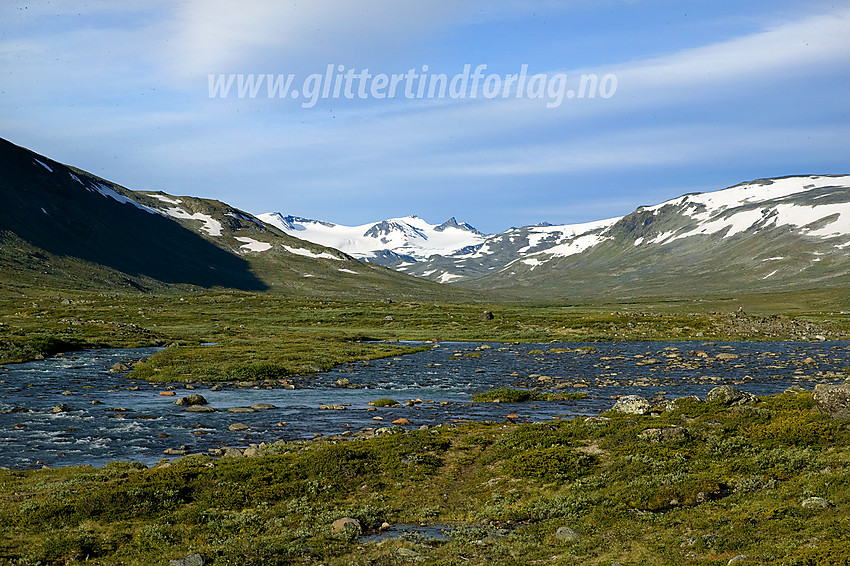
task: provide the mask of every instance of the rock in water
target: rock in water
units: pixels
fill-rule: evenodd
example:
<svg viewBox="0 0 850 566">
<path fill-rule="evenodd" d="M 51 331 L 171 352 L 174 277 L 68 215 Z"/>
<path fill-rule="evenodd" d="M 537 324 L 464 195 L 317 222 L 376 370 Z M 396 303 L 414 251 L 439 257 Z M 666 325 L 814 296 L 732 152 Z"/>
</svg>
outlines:
<svg viewBox="0 0 850 566">
<path fill-rule="evenodd" d="M 719 402 L 727 406 L 738 405 L 753 404 L 758 402 L 758 398 L 753 394 L 740 390 L 729 385 L 723 385 L 709 390 L 705 400 L 707 402 Z"/>
<path fill-rule="evenodd" d="M 191 405 L 185 408 L 185 412 L 203 413 L 210 413 L 215 412 L 214 408 L 208 406 L 198 405 Z"/>
<path fill-rule="evenodd" d="M 200 394 L 191 394 L 177 400 L 174 404 L 182 406 L 207 405 L 208 401 Z"/>
<path fill-rule="evenodd" d="M 52 408 L 52 413 L 56 414 L 61 413 L 67 412 L 71 410 L 69 406 L 63 402 Z"/>
<path fill-rule="evenodd" d="M 836 420 L 845 421 L 850 420 L 850 384 L 846 380 L 845 383 L 838 385 L 819 384 L 815 386 L 813 397 L 818 409 L 822 412 L 829 414 Z"/>
<path fill-rule="evenodd" d="M 128 364 L 124 362 L 118 362 L 110 366 L 109 373 L 114 374 L 126 373 L 132 370 L 132 367 Z"/>
<path fill-rule="evenodd" d="M 648 400 L 642 396 L 634 395 L 626 395 L 619 399 L 612 408 L 612 410 L 623 413 L 641 415 L 647 414 L 650 410 L 651 406 Z"/>
</svg>

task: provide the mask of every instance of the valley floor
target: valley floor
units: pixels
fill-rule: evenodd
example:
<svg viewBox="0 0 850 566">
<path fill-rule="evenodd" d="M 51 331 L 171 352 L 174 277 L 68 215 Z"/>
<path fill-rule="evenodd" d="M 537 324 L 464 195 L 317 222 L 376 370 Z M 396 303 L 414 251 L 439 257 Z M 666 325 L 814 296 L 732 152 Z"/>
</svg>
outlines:
<svg viewBox="0 0 850 566">
<path fill-rule="evenodd" d="M 732 407 L 688 399 L 654 417 L 617 414 L 525 425 L 473 423 L 383 434 L 373 438 L 271 444 L 256 458 L 189 457 L 150 468 L 130 463 L 30 471 L 0 471 L 0 564 L 156 564 L 199 554 L 212 564 L 723 564 L 845 565 L 850 558 L 847 522 L 850 503 L 850 429 L 817 411 L 809 392 L 763 397 L 757 404 Z M 588 341 L 611 340 L 848 339 L 850 322 L 829 299 L 771 312 L 765 299 L 670 302 L 639 301 L 615 305 L 463 305 L 292 298 L 225 291 L 186 295 L 43 293 L 26 291 L 0 297 L 0 362 L 7 363 L 79 348 L 162 345 L 166 348 L 130 373 L 131 378 L 164 381 L 275 381 L 326 369 L 343 362 L 395 355 L 415 349 L 396 340 Z M 434 539 L 415 534 L 366 541 L 356 529 L 333 533 L 332 522 L 345 517 L 356 519 L 364 532 L 380 531 L 382 523 L 445 526 L 449 536 Z"/>
</svg>

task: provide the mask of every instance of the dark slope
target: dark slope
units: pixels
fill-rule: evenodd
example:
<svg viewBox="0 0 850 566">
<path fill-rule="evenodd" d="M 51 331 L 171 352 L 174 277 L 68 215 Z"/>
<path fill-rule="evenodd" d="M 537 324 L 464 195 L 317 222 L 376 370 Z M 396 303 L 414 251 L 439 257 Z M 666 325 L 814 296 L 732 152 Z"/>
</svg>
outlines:
<svg viewBox="0 0 850 566">
<path fill-rule="evenodd" d="M 186 284 L 203 287 L 221 286 L 245 290 L 262 290 L 267 286 L 253 274 L 247 261 L 221 249 L 170 219 L 144 210 L 132 203 L 124 203 L 104 194 L 114 189 L 114 184 L 47 159 L 4 140 L 0 140 L 0 247 L 5 268 L 16 271 L 3 275 L 6 280 L 32 280 L 28 271 L 38 271 L 36 280 L 43 280 L 53 270 L 56 277 L 68 276 L 73 279 L 76 272 L 90 270 L 89 276 L 106 281 L 120 279 L 120 273 L 139 279 L 135 284 L 145 286 L 157 281 L 167 284 Z"/>
</svg>

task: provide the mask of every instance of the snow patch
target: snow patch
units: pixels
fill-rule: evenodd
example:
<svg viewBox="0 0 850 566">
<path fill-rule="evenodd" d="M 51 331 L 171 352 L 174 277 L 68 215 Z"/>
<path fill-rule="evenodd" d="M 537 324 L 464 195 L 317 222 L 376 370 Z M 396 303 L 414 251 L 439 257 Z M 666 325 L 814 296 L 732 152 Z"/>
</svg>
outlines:
<svg viewBox="0 0 850 566">
<path fill-rule="evenodd" d="M 159 214 L 159 212 L 146 206 L 140 204 L 118 193 L 106 185 L 98 183 L 94 186 L 95 190 L 102 195 L 113 199 L 123 204 L 130 204 L 143 211 L 153 214 Z"/>
<path fill-rule="evenodd" d="M 69 171 L 69 175 L 71 178 L 73 180 L 84 186 L 86 186 L 85 185 L 82 180 L 73 173 Z"/>
<path fill-rule="evenodd" d="M 337 270 L 344 273 L 360 275 L 359 274 L 359 273 L 355 271 L 344 268 L 341 268 Z"/>
<path fill-rule="evenodd" d="M 778 270 L 774 270 L 774 271 L 765 276 L 761 278 L 763 280 L 768 278 L 772 276 L 777 273 Z"/>
<path fill-rule="evenodd" d="M 441 274 L 437 280 L 440 283 L 448 283 L 454 280 L 463 278 L 463 276 L 446 272 Z"/>
<path fill-rule="evenodd" d="M 53 169 L 49 166 L 43 162 L 37 159 L 34 159 L 34 162 L 40 165 L 50 172 L 53 173 Z"/>
<path fill-rule="evenodd" d="M 293 254 L 317 259 L 329 259 L 338 261 L 342 261 L 342 258 L 337 257 L 329 253 L 325 252 L 318 253 L 302 248 L 294 248 L 287 246 L 283 246 L 286 251 Z"/>
<path fill-rule="evenodd" d="M 168 197 L 164 195 L 154 194 L 147 194 L 151 197 L 170 204 L 177 205 L 182 204 L 183 201 L 178 199 L 173 199 Z"/>
<path fill-rule="evenodd" d="M 205 224 L 200 228 L 206 232 L 211 236 L 221 236 L 223 228 L 222 224 L 211 216 L 199 212 L 192 214 L 180 208 L 173 207 L 166 210 L 165 213 L 169 216 L 180 219 L 189 220 L 196 220 Z"/>
<path fill-rule="evenodd" d="M 261 242 L 249 237 L 234 237 L 238 241 L 243 242 L 241 249 L 248 251 L 258 252 L 262 252 L 267 251 L 272 248 L 272 244 L 265 242 Z"/>
</svg>

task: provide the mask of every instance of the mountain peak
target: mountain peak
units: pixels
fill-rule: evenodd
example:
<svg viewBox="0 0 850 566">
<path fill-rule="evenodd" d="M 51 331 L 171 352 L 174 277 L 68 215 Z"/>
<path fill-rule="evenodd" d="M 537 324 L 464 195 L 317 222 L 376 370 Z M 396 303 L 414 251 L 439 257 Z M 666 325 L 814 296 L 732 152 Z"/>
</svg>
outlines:
<svg viewBox="0 0 850 566">
<path fill-rule="evenodd" d="M 451 218 L 442 224 L 434 228 L 434 230 L 440 232 L 444 231 L 449 228 L 453 228 L 470 232 L 479 235 L 484 235 L 471 225 L 465 222 L 458 222 L 453 215 Z"/>
</svg>

